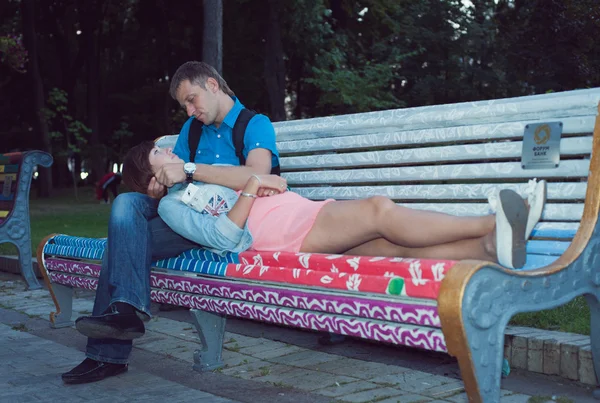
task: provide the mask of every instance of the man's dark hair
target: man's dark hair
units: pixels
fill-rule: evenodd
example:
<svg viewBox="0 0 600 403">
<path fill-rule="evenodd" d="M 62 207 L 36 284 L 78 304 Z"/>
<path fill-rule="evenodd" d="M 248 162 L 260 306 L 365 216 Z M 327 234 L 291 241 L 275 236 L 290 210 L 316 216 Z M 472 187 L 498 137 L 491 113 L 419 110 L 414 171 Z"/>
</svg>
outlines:
<svg viewBox="0 0 600 403">
<path fill-rule="evenodd" d="M 129 189 L 133 191 L 145 194 L 147 193 L 149 184 L 151 179 L 154 175 L 149 159 L 150 152 L 155 146 L 154 142 L 150 141 L 145 141 L 130 149 L 125 156 L 123 163 L 122 174 L 122 179 Z"/>
<path fill-rule="evenodd" d="M 207 63 L 194 61 L 188 61 L 179 67 L 172 78 L 169 91 L 172 98 L 176 100 L 176 94 L 182 82 L 188 80 L 191 84 L 199 86 L 206 90 L 206 82 L 208 78 L 212 78 L 216 80 L 221 90 L 225 93 L 231 96 L 235 96 L 234 92 L 229 88 L 226 82 L 216 70 Z"/>
</svg>

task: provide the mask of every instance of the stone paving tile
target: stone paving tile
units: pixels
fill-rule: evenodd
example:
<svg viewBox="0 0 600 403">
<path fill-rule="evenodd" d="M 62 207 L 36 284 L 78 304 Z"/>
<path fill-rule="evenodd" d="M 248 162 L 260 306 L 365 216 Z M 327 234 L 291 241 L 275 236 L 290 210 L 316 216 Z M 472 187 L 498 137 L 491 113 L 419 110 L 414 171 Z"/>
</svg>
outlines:
<svg viewBox="0 0 600 403">
<path fill-rule="evenodd" d="M 337 398 L 345 402 L 360 403 L 375 401 L 378 402 L 381 400 L 388 398 L 400 398 L 404 393 L 398 389 L 386 388 L 380 388 L 376 389 L 370 390 L 349 394 Z"/>
<path fill-rule="evenodd" d="M 509 395 L 506 395 L 501 397 L 501 403 L 528 403 L 531 396 L 526 395 L 522 394 L 513 394 Z"/>
<path fill-rule="evenodd" d="M 453 396 L 459 393 L 464 392 L 464 385 L 462 381 L 454 380 L 449 380 L 446 377 L 447 382 L 437 386 L 427 389 L 419 393 L 435 398 L 444 398 L 447 396 Z"/>
<path fill-rule="evenodd" d="M 27 333 L 17 331 L 8 326 L 0 324 L 0 350 L 13 352 L 17 355 L 2 362 L 2 385 L 7 387 L 0 387 L 0 402 L 15 402 L 56 401 L 61 403 L 74 402 L 124 402 L 141 401 L 145 402 L 162 401 L 168 396 L 170 401 L 223 402 L 232 402 L 226 399 L 172 382 L 144 372 L 140 369 L 131 367 L 132 371 L 106 379 L 101 384 L 63 385 L 60 375 L 63 371 L 56 366 L 47 365 L 46 363 L 61 359 L 60 365 L 70 369 L 72 365 L 71 357 L 81 358 L 81 352 Z M 42 363 L 38 358 L 43 357 Z"/>
<path fill-rule="evenodd" d="M 328 386 L 331 386 L 337 383 L 353 382 L 355 379 L 343 376 L 308 370 L 302 370 L 298 369 L 282 374 L 280 379 L 283 383 L 292 385 L 294 388 L 306 391 L 313 391 L 324 388 Z M 295 372 L 297 371 L 304 371 L 302 372 Z"/>
<path fill-rule="evenodd" d="M 355 381 L 356 379 L 348 377 L 309 370 L 307 369 L 291 367 L 289 371 L 279 372 L 274 371 L 265 377 L 257 378 L 255 379 L 265 382 L 270 382 L 276 385 L 282 385 L 289 386 L 303 390 L 312 391 L 335 385 L 337 383 L 347 383 Z"/>
<path fill-rule="evenodd" d="M 283 356 L 298 352 L 303 350 L 302 348 L 297 346 L 291 345 L 284 345 L 284 347 L 277 348 L 268 350 L 258 353 L 251 354 L 252 356 L 258 358 L 266 360 L 270 360 L 274 358 Z"/>
<path fill-rule="evenodd" d="M 228 346 L 231 342 L 240 349 L 263 343 L 268 339 L 252 337 L 237 334 L 226 332 L 224 339 L 224 344 Z"/>
<path fill-rule="evenodd" d="M 402 390 L 406 393 L 414 393 L 426 395 L 432 398 L 442 398 L 443 396 L 455 394 L 465 389 L 462 382 L 449 378 L 418 371 L 412 371 L 394 375 L 387 375 L 374 378 L 369 381 L 385 385 L 392 386 Z"/>
<path fill-rule="evenodd" d="M 382 400 L 377 401 L 377 403 L 428 403 L 443 402 L 447 403 L 447 401 L 433 400 L 425 396 L 410 394 L 412 395 L 403 395 L 389 398 Z"/>
<path fill-rule="evenodd" d="M 285 343 L 284 343 L 263 339 L 264 341 L 259 344 L 254 345 L 240 348 L 239 352 L 247 355 L 251 355 L 256 356 L 256 355 L 264 352 L 278 349 L 287 347 Z"/>
<path fill-rule="evenodd" d="M 298 370 L 298 368 L 291 366 L 280 364 L 271 363 L 270 369 L 270 373 L 267 375 L 261 376 L 255 379 L 262 382 L 275 383 L 284 383 L 280 381 L 282 377 L 289 372 L 292 371 Z"/>
<path fill-rule="evenodd" d="M 466 393 L 466 392 L 458 394 L 451 396 L 450 396 L 443 398 L 447 401 L 455 403 L 468 403 L 468 397 Z"/>
<path fill-rule="evenodd" d="M 313 367 L 323 363 L 332 361 L 339 360 L 340 356 L 309 350 L 305 350 L 305 349 L 294 353 L 282 356 L 272 358 L 270 361 L 282 364 L 300 367 Z"/>
<path fill-rule="evenodd" d="M 338 360 L 327 362 L 319 365 L 318 367 L 320 371 L 330 372 L 336 374 L 349 376 L 365 380 L 370 380 L 377 376 L 399 374 L 409 370 L 408 368 L 383 364 L 379 363 L 348 358 L 345 357 Z"/>
<path fill-rule="evenodd" d="M 242 372 L 239 376 L 245 379 L 250 379 L 264 383 L 271 382 L 280 378 L 282 374 L 294 369 L 291 367 L 279 364 L 268 363 L 260 367 L 249 367 L 249 369 L 255 369 Z"/>
<path fill-rule="evenodd" d="M 157 334 L 168 335 L 176 338 L 185 340 L 190 342 L 194 342 L 200 345 L 200 340 L 197 332 L 194 326 L 186 322 L 180 322 L 159 317 L 155 317 L 145 324 L 146 329 Z"/>
<path fill-rule="evenodd" d="M 191 363 L 194 363 L 193 357 L 194 351 L 198 349 L 198 345 L 189 345 L 189 346 L 178 344 L 179 345 L 168 350 L 167 356 L 173 357 L 178 359 L 184 361 Z"/>
<path fill-rule="evenodd" d="M 248 376 L 243 374 L 251 373 L 259 368 L 267 367 L 271 364 L 269 362 L 258 360 L 240 365 L 234 367 L 222 369 L 223 370 L 218 371 L 226 375 L 235 376 L 237 377 Z"/>
<path fill-rule="evenodd" d="M 354 393 L 372 389 L 379 388 L 380 385 L 370 382 L 360 380 L 355 382 L 343 383 L 337 382 L 336 385 L 327 387 L 323 389 L 316 390 L 314 393 L 326 396 L 335 397 Z"/>
<path fill-rule="evenodd" d="M 43 401 L 32 394 L 27 394 L 24 392 L 20 392 L 14 393 L 11 390 L 11 394 L 4 394 L 0 393 L 0 400 L 2 401 L 14 403 L 26 403 L 38 401 Z"/>
<path fill-rule="evenodd" d="M 343 358 L 337 355 L 330 354 L 319 352 L 315 352 L 308 350 L 313 354 L 308 354 L 304 359 L 300 359 L 296 360 L 293 364 L 294 366 L 301 367 L 309 369 L 320 369 L 321 365 L 327 362 L 331 362 L 338 361 Z"/>
<path fill-rule="evenodd" d="M 222 358 L 226 366 L 230 368 L 235 366 L 247 364 L 259 361 L 259 358 L 242 354 L 238 352 L 230 351 L 223 348 L 222 354 Z"/>
</svg>

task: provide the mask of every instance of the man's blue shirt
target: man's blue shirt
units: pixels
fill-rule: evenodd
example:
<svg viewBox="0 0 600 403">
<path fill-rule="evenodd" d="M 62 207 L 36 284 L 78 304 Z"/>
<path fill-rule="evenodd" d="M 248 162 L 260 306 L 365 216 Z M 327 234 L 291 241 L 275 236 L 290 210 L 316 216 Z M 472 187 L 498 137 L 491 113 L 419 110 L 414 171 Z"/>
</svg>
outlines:
<svg viewBox="0 0 600 403">
<path fill-rule="evenodd" d="M 240 165 L 238 157 L 236 156 L 232 136 L 233 127 L 241 111 L 244 107 L 236 97 L 232 97 L 235 104 L 225 117 L 223 122 L 218 129 L 214 124 L 203 126 L 203 130 L 199 145 L 196 152 L 195 163 L 218 164 Z M 279 165 L 279 157 L 276 145 L 274 128 L 268 117 L 257 113 L 249 122 L 245 132 L 243 154 L 247 158 L 249 152 L 256 148 L 264 148 L 270 150 L 272 154 L 272 167 Z M 190 153 L 188 139 L 190 127 L 194 117 L 190 117 L 184 124 L 179 135 L 173 152 L 188 163 Z"/>
</svg>

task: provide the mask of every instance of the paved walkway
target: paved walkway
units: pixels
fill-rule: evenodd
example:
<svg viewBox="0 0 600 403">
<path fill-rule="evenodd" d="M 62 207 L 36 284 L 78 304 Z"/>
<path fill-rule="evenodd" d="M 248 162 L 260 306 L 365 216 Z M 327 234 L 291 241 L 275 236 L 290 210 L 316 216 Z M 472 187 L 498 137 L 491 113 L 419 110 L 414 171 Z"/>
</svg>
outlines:
<svg viewBox="0 0 600 403">
<path fill-rule="evenodd" d="M 211 402 L 308 402 L 312 403 L 351 402 L 405 403 L 426 402 L 468 402 L 455 362 L 446 355 L 423 352 L 356 340 L 351 340 L 336 346 L 322 347 L 317 342 L 318 334 L 238 320 L 228 320 L 225 348 L 223 354 L 226 367 L 218 371 L 200 374 L 192 370 L 193 351 L 200 347 L 197 335 L 189 320 L 187 311 L 161 312 L 147 325 L 147 335 L 135 341 L 129 372 L 94 384 L 64 386 L 59 376 L 84 359 L 85 338 L 72 328 L 50 329 L 47 317 L 54 308 L 47 290 L 28 291 L 18 276 L 0 272 L 0 363 L 0 401 L 13 402 L 50 401 L 73 402 L 83 401 L 102 402 L 138 401 Z M 557 378 L 515 371 L 503 381 L 502 403 L 559 401 L 563 403 L 574 402 L 595 402 L 589 388 Z M 75 316 L 90 314 L 94 294 L 78 291 L 78 297 L 74 302 Z"/>
</svg>

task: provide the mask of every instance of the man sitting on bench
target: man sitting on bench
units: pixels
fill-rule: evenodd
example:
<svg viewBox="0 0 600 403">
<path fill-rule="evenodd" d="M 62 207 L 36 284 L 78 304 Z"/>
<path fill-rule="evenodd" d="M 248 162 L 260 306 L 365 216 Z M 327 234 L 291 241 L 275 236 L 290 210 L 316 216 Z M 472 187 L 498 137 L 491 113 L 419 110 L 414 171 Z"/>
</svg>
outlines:
<svg viewBox="0 0 600 403">
<path fill-rule="evenodd" d="M 151 181 L 146 195 L 134 192 L 121 194 L 114 201 L 109 222 L 107 250 L 104 254 L 92 316 L 80 318 L 80 322 L 99 329 L 113 328 L 124 329 L 132 334 L 143 334 L 145 330 L 143 320 L 150 319 L 150 294 L 149 273 L 152 260 L 175 256 L 199 245 L 176 234 L 157 216 L 158 200 L 165 194 L 166 188 L 190 179 L 222 185 L 237 190 L 242 189 L 252 174 L 266 174 L 279 165 L 274 129 L 269 119 L 263 115 L 253 115 L 244 131 L 243 167 L 236 151 L 232 135 L 235 124 L 244 107 L 213 67 L 201 62 L 187 62 L 178 68 L 172 79 L 169 94 L 185 108 L 190 118 L 182 127 L 174 152 L 185 161 L 194 160 L 192 164 L 177 163 L 165 165 Z M 132 340 L 101 339 L 89 337 L 87 345 L 86 360 L 62 376 L 63 382 L 72 384 L 93 382 L 127 371 Z M 194 152 L 190 153 L 188 138 L 194 120 L 201 122 L 201 136 Z M 237 166 L 217 166 L 213 164 L 225 164 Z"/>
</svg>

